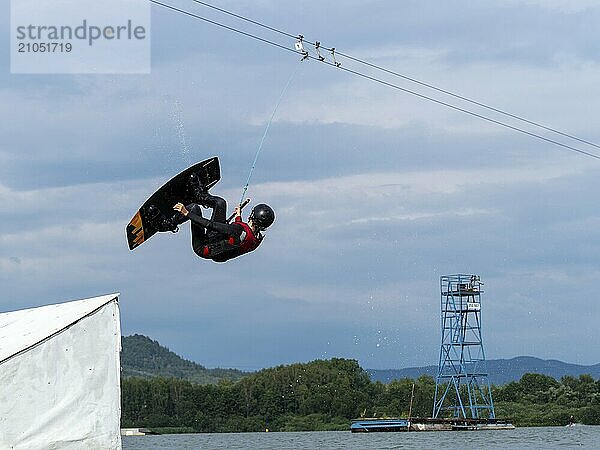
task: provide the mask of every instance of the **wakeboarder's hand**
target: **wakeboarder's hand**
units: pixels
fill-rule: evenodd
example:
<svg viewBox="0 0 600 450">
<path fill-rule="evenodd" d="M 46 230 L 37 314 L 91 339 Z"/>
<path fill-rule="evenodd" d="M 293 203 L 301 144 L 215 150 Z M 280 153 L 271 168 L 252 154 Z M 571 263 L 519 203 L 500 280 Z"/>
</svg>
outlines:
<svg viewBox="0 0 600 450">
<path fill-rule="evenodd" d="M 182 215 L 187 216 L 189 212 L 182 203 L 178 203 L 172 208 L 175 210 L 181 213 Z"/>
</svg>

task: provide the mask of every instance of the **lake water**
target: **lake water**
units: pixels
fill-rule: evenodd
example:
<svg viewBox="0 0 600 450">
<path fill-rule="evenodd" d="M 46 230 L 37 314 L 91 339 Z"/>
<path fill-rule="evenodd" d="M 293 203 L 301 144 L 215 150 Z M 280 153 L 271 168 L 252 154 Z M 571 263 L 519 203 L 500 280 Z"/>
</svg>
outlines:
<svg viewBox="0 0 600 450">
<path fill-rule="evenodd" d="M 449 449 L 520 449 L 583 448 L 596 449 L 600 448 L 600 426 L 580 426 L 568 427 L 518 428 L 514 430 L 485 431 L 423 432 L 358 433 L 342 432 L 247 433 L 231 434 L 197 434 L 150 436 L 123 436 L 123 450 L 143 450 L 166 449 L 172 450 L 189 449 L 258 449 L 262 450 L 301 449 L 401 449 L 405 448 L 422 449 L 440 448 Z"/>
</svg>

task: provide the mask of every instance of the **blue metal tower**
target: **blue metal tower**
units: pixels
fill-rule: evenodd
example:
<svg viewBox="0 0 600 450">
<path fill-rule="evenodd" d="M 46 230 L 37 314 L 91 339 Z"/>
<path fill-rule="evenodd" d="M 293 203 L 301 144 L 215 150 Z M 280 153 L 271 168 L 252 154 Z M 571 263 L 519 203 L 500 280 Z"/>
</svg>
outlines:
<svg viewBox="0 0 600 450">
<path fill-rule="evenodd" d="M 485 356 L 481 332 L 481 289 L 482 283 L 479 276 L 459 274 L 440 277 L 441 303 L 441 345 L 433 409 L 433 418 L 450 416 L 456 418 L 495 418 L 495 413 L 490 386 L 486 369 Z"/>
</svg>

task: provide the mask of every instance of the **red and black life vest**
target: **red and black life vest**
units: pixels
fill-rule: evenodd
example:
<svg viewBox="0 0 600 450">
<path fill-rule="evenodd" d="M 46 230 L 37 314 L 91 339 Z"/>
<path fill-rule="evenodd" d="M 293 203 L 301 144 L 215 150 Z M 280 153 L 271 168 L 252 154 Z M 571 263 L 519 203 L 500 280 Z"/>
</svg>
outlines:
<svg viewBox="0 0 600 450">
<path fill-rule="evenodd" d="M 248 224 L 241 221 L 241 217 L 237 217 L 234 224 L 242 228 L 241 232 L 237 235 L 233 235 L 226 238 L 208 243 L 202 250 L 201 257 L 208 259 L 218 262 L 223 262 L 254 250 L 260 245 L 262 238 L 260 234 L 256 236 Z"/>
</svg>

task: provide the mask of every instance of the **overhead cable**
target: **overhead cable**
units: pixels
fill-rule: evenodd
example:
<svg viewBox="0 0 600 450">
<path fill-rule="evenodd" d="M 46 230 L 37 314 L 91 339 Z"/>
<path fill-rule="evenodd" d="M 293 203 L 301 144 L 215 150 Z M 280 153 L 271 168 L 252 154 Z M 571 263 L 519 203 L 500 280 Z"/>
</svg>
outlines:
<svg viewBox="0 0 600 450">
<path fill-rule="evenodd" d="M 332 46 L 331 48 L 323 47 L 319 41 L 304 41 L 314 47 L 320 61 L 324 61 L 319 52 L 320 47 L 340 56 L 375 69 L 403 79 L 408 81 L 478 106 L 512 118 L 560 135 L 600 149 L 600 145 L 554 128 L 495 107 L 422 81 L 398 72 L 353 56 L 336 50 Z M 263 23 L 210 4 L 200 0 L 192 0 L 193 2 L 255 25 L 296 40 L 297 36 L 280 29 L 267 25 Z"/>
<path fill-rule="evenodd" d="M 527 135 L 561 147 L 600 160 L 600 156 L 547 137 L 523 129 L 475 112 L 429 96 L 367 74 L 342 66 L 338 61 L 331 62 L 322 58 L 311 55 L 304 49 L 298 50 L 273 41 L 199 15 L 156 0 L 150 0 L 150 2 L 160 6 L 239 34 L 299 55 L 304 59 L 311 59 L 342 70 L 355 75 L 369 80 L 421 98 L 452 109 Z M 556 130 L 539 125 L 534 122 L 514 116 L 509 113 L 504 114 L 527 122 L 554 132 L 600 148 L 600 146 L 569 135 Z M 296 36 L 277 30 L 278 32 L 302 41 L 302 36 Z M 335 54 L 343 55 L 331 48 L 332 57 L 335 58 Z M 244 18 L 244 20 L 256 24 L 260 23 Z M 199 0 L 192 0 L 198 3 L 205 4 Z M 272 28 L 261 24 L 264 28 Z M 477 104 L 479 103 L 471 100 L 471 103 Z M 226 12 L 231 15 L 238 16 L 232 13 Z M 489 107 L 487 108 L 494 110 L 496 108 Z M 221 8 L 212 7 L 216 10 Z M 453 94 L 455 96 L 460 98 L 460 96 Z"/>
</svg>

